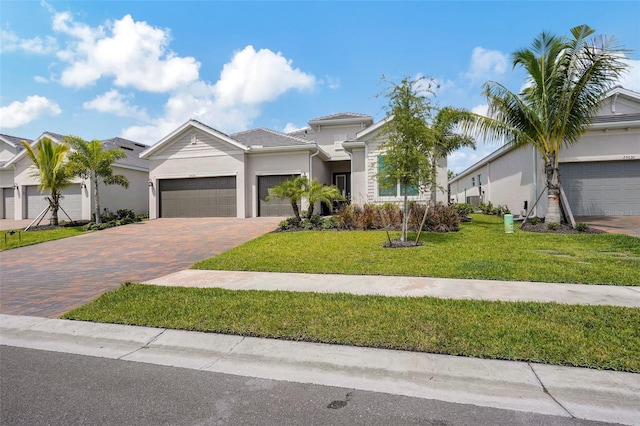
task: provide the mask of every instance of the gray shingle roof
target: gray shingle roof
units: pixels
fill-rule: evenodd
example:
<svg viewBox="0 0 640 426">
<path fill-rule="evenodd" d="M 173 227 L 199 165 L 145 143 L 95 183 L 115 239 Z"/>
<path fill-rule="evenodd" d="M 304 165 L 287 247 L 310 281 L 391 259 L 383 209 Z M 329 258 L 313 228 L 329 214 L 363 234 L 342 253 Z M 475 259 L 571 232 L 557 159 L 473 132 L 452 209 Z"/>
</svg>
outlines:
<svg viewBox="0 0 640 426">
<path fill-rule="evenodd" d="M 148 160 L 139 158 L 139 154 L 147 148 L 148 146 L 119 137 L 106 139 L 101 142 L 106 150 L 117 148 L 121 148 L 127 155 L 127 157 L 116 161 L 116 164 L 119 164 L 147 169 L 149 168 Z"/>
<path fill-rule="evenodd" d="M 614 122 L 635 121 L 640 120 L 640 113 L 633 113 L 631 114 L 623 114 L 613 115 L 597 116 L 592 119 L 592 123 L 610 123 Z"/>
<path fill-rule="evenodd" d="M 229 135 L 231 138 L 247 146 L 279 147 L 284 146 L 296 146 L 308 144 L 308 141 L 292 135 L 282 133 L 272 130 L 264 128 L 259 128 Z"/>
<path fill-rule="evenodd" d="M 13 136 L 2 134 L 0 134 L 0 138 L 16 146 L 17 150 L 19 151 L 23 149 L 22 141 L 26 141 L 31 144 L 32 140 L 30 139 Z"/>
<path fill-rule="evenodd" d="M 310 120 L 311 122 L 322 121 L 336 120 L 360 118 L 370 120 L 374 120 L 370 115 L 357 113 L 341 112 L 343 113 L 338 113 L 317 118 Z"/>
</svg>

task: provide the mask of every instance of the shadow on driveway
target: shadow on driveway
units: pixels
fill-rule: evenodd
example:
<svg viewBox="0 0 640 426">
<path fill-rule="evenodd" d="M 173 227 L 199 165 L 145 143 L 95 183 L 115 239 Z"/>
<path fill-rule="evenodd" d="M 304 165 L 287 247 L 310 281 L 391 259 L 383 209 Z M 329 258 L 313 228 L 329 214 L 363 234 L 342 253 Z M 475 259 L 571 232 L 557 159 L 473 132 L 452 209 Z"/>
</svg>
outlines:
<svg viewBox="0 0 640 426">
<path fill-rule="evenodd" d="M 197 218 L 193 219 L 160 219 L 123 226 L 63 239 L 1 252 L 0 267 L 0 312 L 6 314 L 57 317 L 70 310 L 86 303 L 126 281 L 144 281 L 188 268 L 195 262 L 216 255 L 275 229 L 282 218 Z"/>
</svg>

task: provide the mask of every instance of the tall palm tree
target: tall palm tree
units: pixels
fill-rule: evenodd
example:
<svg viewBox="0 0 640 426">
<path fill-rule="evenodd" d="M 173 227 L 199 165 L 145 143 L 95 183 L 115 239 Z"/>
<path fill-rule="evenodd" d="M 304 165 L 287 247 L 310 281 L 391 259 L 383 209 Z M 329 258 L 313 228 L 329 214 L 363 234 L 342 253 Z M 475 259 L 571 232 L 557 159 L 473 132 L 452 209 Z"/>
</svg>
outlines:
<svg viewBox="0 0 640 426">
<path fill-rule="evenodd" d="M 90 179 L 94 191 L 95 205 L 95 222 L 101 224 L 99 196 L 99 185 L 101 182 L 108 186 L 113 184 L 128 188 L 129 182 L 126 176 L 122 175 L 114 175 L 112 166 L 114 162 L 127 156 L 123 149 L 116 148 L 105 150 L 101 140 L 93 140 L 88 142 L 77 136 L 66 136 L 64 140 L 74 151 L 69 154 L 69 162 L 68 167 L 69 173 L 75 176 L 79 176 L 85 179 Z"/>
<path fill-rule="evenodd" d="M 305 181 L 308 178 L 301 176 L 293 176 L 292 178 L 275 186 L 269 190 L 269 194 L 266 198 L 267 201 L 273 198 L 285 199 L 289 199 L 295 216 L 298 222 L 302 221 L 300 214 L 298 203 L 303 197 L 305 189 Z"/>
<path fill-rule="evenodd" d="M 50 221 L 51 225 L 58 226 L 58 211 L 60 206 L 61 190 L 67 187 L 72 183 L 71 178 L 66 169 L 66 155 L 69 149 L 68 145 L 63 143 L 57 144 L 50 139 L 46 137 L 37 142 L 35 151 L 30 144 L 25 141 L 22 142 L 27 154 L 37 169 L 31 174 L 39 180 L 38 186 L 42 194 L 48 190 L 49 194 L 48 200 L 52 215 Z"/>
<path fill-rule="evenodd" d="M 304 195 L 308 200 L 309 205 L 306 216 L 308 219 L 312 217 L 314 210 L 314 205 L 318 202 L 324 204 L 331 209 L 333 199 L 334 200 L 345 200 L 340 191 L 336 186 L 329 186 L 319 183 L 315 177 L 310 182 L 308 178 L 304 177 L 305 180 L 304 185 Z"/>
<path fill-rule="evenodd" d="M 560 37 L 544 32 L 535 39 L 530 47 L 513 53 L 513 67 L 523 67 L 528 75 L 525 87 L 518 96 L 497 82 L 490 81 L 484 84 L 484 93 L 488 100 L 490 118 L 475 116 L 475 128 L 481 136 L 508 140 L 510 144 L 517 147 L 533 145 L 542 156 L 545 165 L 546 185 L 549 200 L 546 221 L 556 223 L 561 221 L 559 201 L 560 187 L 559 158 L 562 147 L 575 144 L 587 130 L 602 104 L 606 92 L 613 88 L 627 67 L 624 58 L 625 51 L 612 36 L 592 36 L 596 31 L 585 24 L 571 29 L 571 37 Z"/>
<path fill-rule="evenodd" d="M 456 133 L 458 124 L 466 120 L 472 120 L 472 114 L 464 110 L 448 107 L 444 107 L 438 111 L 432 123 L 431 127 L 433 131 L 434 145 L 431 160 L 431 179 L 430 200 L 432 205 L 435 205 L 437 192 L 437 166 L 440 159 L 445 158 L 452 153 L 463 147 L 469 147 L 476 148 L 475 139 L 469 135 L 465 135 Z"/>
</svg>

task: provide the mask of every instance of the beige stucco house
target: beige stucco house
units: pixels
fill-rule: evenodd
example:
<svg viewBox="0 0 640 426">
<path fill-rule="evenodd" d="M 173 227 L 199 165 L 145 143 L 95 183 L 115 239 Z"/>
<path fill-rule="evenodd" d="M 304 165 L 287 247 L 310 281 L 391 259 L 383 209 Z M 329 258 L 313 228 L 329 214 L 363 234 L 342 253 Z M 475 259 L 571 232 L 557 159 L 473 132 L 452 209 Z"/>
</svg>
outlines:
<svg viewBox="0 0 640 426">
<path fill-rule="evenodd" d="M 20 142 L 27 139 L 12 136 L 0 135 L 0 186 L 2 194 L 0 201 L 1 219 L 34 219 L 40 215 L 47 206 L 46 193 L 42 194 L 37 186 L 37 178 L 33 177 L 34 166 Z M 120 209 L 131 209 L 139 213 L 146 213 L 148 208 L 148 161 L 139 158 L 139 154 L 148 146 L 120 138 L 113 138 L 102 141 L 105 149 L 122 148 L 128 156 L 113 163 L 114 173 L 126 176 L 129 180 L 130 185 L 128 189 L 118 186 L 99 186 L 100 207 L 114 212 Z M 91 181 L 76 178 L 73 183 L 62 191 L 63 196 L 61 207 L 73 220 L 91 220 L 94 212 L 94 193 Z M 27 140 L 33 147 L 41 139 L 46 137 L 57 143 L 63 142 L 64 135 L 46 132 L 34 141 Z M 68 220 L 64 212 L 59 211 L 59 220 Z"/>
<path fill-rule="evenodd" d="M 560 156 L 561 181 L 573 214 L 577 216 L 603 215 L 620 216 L 640 216 L 640 94 L 617 86 L 607 94 L 602 108 L 589 129 L 576 144 L 564 148 Z M 454 202 L 469 202 L 476 205 L 480 202 L 507 205 L 513 213 L 519 214 L 529 210 L 545 188 L 544 163 L 541 156 L 531 147 L 516 150 L 505 145 L 461 173 L 449 182 L 450 199 Z M 532 214 L 545 217 L 547 205 L 546 191 Z"/>
<path fill-rule="evenodd" d="M 227 216 L 235 217 L 288 216 L 292 214 L 289 201 L 276 199 L 266 200 L 270 188 L 294 175 L 303 175 L 329 185 L 336 185 L 347 199 L 356 204 L 391 202 L 400 203 L 404 199 L 399 191 L 381 190 L 375 179 L 379 147 L 383 140 L 379 135 L 384 121 L 374 124 L 372 117 L 364 114 L 340 113 L 310 120 L 307 128 L 287 134 L 262 128 L 227 135 L 196 120 L 190 120 L 142 153 L 141 158 L 149 160 L 149 218 L 168 217 L 204 217 Z M 441 187 L 446 188 L 446 159 L 439 170 Z M 426 199 L 430 194 L 411 194 L 412 199 Z M 439 200 L 446 201 L 446 192 L 439 193 Z"/>
</svg>

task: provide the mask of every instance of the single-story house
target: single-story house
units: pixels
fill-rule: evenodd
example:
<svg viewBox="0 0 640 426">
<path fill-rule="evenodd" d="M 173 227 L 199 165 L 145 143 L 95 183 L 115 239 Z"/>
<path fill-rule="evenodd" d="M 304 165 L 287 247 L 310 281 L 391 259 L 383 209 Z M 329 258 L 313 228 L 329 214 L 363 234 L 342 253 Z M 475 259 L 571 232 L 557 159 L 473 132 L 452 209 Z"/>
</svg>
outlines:
<svg viewBox="0 0 640 426">
<path fill-rule="evenodd" d="M 617 86 L 606 94 L 604 104 L 588 130 L 577 143 L 563 149 L 559 158 L 561 183 L 574 216 L 640 216 L 640 94 Z M 507 205 L 514 214 L 523 214 L 531 208 L 545 188 L 544 163 L 540 154 L 532 147 L 517 149 L 507 146 L 503 146 L 467 169 L 449 181 L 449 195 L 452 202 L 468 202 L 474 204 L 491 202 L 495 205 Z M 544 218 L 547 206 L 547 197 L 545 191 L 532 214 Z"/>
<path fill-rule="evenodd" d="M 170 217 L 231 217 L 290 216 L 292 212 L 289 200 L 272 199 L 266 200 L 270 188 L 294 176 L 303 175 L 327 185 L 336 185 L 348 200 L 361 205 L 367 203 L 402 203 L 403 197 L 398 187 L 394 190 L 379 188 L 375 176 L 377 172 L 379 148 L 384 139 L 378 136 L 386 120 L 374 124 L 372 116 L 363 114 L 341 113 L 314 119 L 308 122 L 309 127 L 287 134 L 262 128 L 227 135 L 194 119 L 188 121 L 142 153 L 141 158 L 149 160 L 149 218 Z M 439 184 L 444 190 L 438 194 L 439 200 L 446 201 L 446 159 L 440 163 Z M 414 193 L 410 198 L 423 200 L 430 195 Z"/>
<path fill-rule="evenodd" d="M 65 136 L 50 132 L 45 132 L 34 141 L 13 136 L 0 135 L 0 186 L 2 194 L 0 209 L 2 219 L 36 219 L 48 205 L 46 198 L 48 193 L 41 193 L 37 185 L 39 180 L 31 175 L 35 168 L 21 143 L 24 139 L 34 147 L 38 141 L 46 137 L 59 144 Z M 120 209 L 130 209 L 140 213 L 146 213 L 148 208 L 148 162 L 138 156 L 148 146 L 117 137 L 101 141 L 106 149 L 121 148 L 128 156 L 113 163 L 114 173 L 126 176 L 130 184 L 128 189 L 116 185 L 106 186 L 101 184 L 99 189 L 100 207 L 114 212 Z M 93 185 L 90 181 L 79 178 L 74 179 L 73 184 L 62 191 L 61 207 L 73 220 L 91 220 L 95 209 Z M 64 212 L 59 211 L 59 220 L 68 220 Z"/>
</svg>

